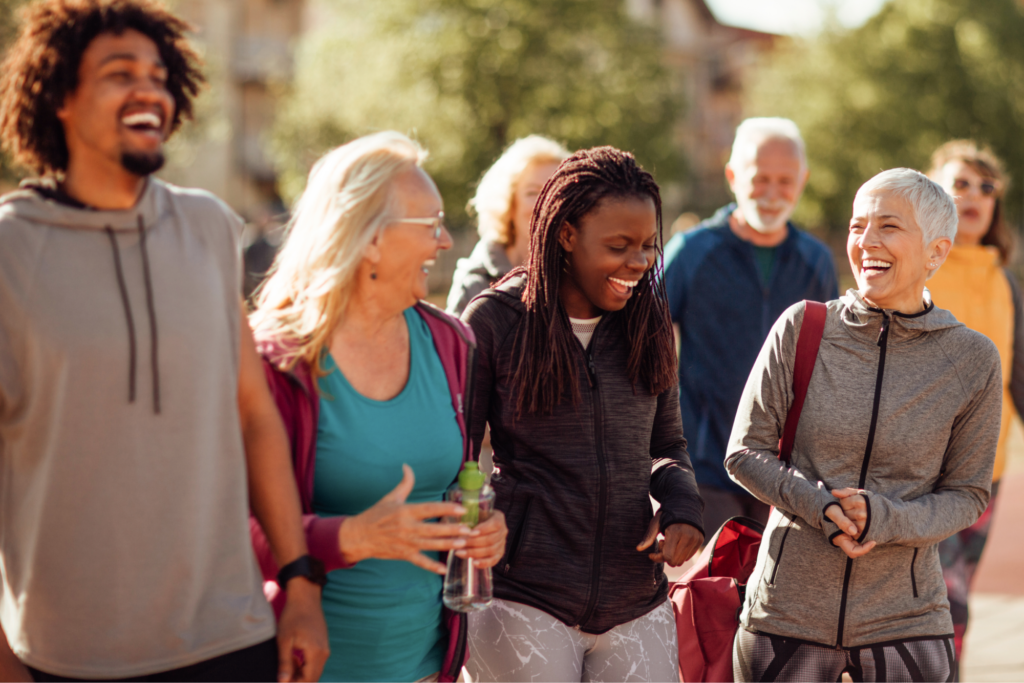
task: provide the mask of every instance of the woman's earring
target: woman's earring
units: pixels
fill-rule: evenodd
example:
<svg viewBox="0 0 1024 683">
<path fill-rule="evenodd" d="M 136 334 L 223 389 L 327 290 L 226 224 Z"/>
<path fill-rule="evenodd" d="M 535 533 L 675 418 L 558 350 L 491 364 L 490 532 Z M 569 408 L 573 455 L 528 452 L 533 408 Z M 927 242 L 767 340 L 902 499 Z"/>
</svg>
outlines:
<svg viewBox="0 0 1024 683">
<path fill-rule="evenodd" d="M 372 269 L 370 274 L 370 278 L 373 280 L 375 280 L 377 279 L 377 275 L 375 269 Z"/>
</svg>

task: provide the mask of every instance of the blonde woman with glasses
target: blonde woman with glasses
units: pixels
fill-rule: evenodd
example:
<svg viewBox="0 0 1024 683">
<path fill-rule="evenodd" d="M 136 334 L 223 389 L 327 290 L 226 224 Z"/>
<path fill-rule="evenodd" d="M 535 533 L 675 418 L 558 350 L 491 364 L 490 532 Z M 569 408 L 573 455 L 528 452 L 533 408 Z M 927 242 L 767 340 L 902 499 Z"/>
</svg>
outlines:
<svg viewBox="0 0 1024 683">
<path fill-rule="evenodd" d="M 332 652 L 323 673 L 325 680 L 387 681 L 456 680 L 466 659 L 464 616 L 445 611 L 441 601 L 444 551 L 476 558 L 481 566 L 494 565 L 504 552 L 504 518 L 499 515 L 473 529 L 429 520 L 460 513 L 458 506 L 441 500 L 470 451 L 464 395 L 474 350 L 472 332 L 458 320 L 422 301 L 427 294 L 427 273 L 440 250 L 451 248 L 439 192 L 421 166 L 426 153 L 401 133 L 385 132 L 358 139 L 328 153 L 314 167 L 272 274 L 259 293 L 251 320 L 275 398 L 289 432 L 310 552 L 328 571 L 322 595 Z M 274 562 L 255 523 L 253 537 L 271 599 L 280 598 Z"/>
<path fill-rule="evenodd" d="M 488 170 L 481 179 L 474 197 L 469 201 L 469 209 L 477 214 L 480 239 L 470 256 L 458 261 L 447 303 L 447 311 L 460 316 L 472 299 L 517 267 L 524 264 L 529 253 L 531 217 L 542 188 L 569 153 L 560 143 L 538 135 L 517 139 Z"/>
</svg>

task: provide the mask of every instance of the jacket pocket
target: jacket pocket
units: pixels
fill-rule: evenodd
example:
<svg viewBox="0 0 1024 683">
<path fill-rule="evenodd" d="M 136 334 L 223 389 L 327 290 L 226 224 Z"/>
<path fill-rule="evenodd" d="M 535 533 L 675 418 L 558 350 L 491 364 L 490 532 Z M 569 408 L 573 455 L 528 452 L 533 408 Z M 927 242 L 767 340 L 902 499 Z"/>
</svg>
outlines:
<svg viewBox="0 0 1024 683">
<path fill-rule="evenodd" d="M 911 584 L 914 598 L 918 598 L 918 591 L 916 579 L 915 568 L 916 559 L 918 555 L 919 549 L 915 547 L 910 566 L 910 572 Z"/>
<path fill-rule="evenodd" d="M 792 526 L 787 525 L 784 530 L 777 550 L 773 567 L 769 578 L 768 585 L 775 586 L 777 574 L 780 566 L 787 537 Z M 775 531 L 779 530 L 777 526 Z"/>
<path fill-rule="evenodd" d="M 526 526 L 529 518 L 529 514 L 533 499 L 529 498 L 525 503 L 521 517 L 513 532 L 509 543 L 504 566 L 504 573 L 508 573 L 515 563 L 520 551 Z"/>
</svg>

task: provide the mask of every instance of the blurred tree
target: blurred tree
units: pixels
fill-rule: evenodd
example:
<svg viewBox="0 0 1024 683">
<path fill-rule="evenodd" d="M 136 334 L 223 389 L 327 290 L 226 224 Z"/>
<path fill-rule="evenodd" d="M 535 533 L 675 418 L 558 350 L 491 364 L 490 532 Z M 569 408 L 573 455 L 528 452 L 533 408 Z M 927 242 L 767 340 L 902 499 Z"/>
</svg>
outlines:
<svg viewBox="0 0 1024 683">
<path fill-rule="evenodd" d="M 926 171 L 931 151 L 950 138 L 969 137 L 988 144 L 1005 160 L 1015 181 L 1007 205 L 1012 216 L 1020 217 L 1024 195 L 1024 13 L 1017 0 L 891 0 L 879 13 L 860 28 L 850 31 L 829 30 L 811 41 L 794 41 L 754 76 L 750 115 L 785 115 L 799 123 L 807 143 L 811 177 L 797 217 L 808 223 L 843 231 L 848 224 L 853 196 L 862 183 L 883 169 L 904 166 Z"/>
<path fill-rule="evenodd" d="M 0 0 L 0 55 L 5 55 L 7 48 L 16 36 L 17 28 L 17 8 L 26 0 Z M 15 184 L 19 176 L 18 172 L 13 168 L 11 162 L 6 153 L 0 152 L 0 191 Z"/>
<path fill-rule="evenodd" d="M 311 162 L 326 150 L 362 134 L 391 128 L 414 135 L 431 151 L 428 167 L 446 200 L 446 210 L 456 226 L 465 222 L 465 205 L 483 171 L 518 137 L 538 132 L 566 143 L 570 149 L 608 143 L 629 150 L 663 182 L 681 177 L 683 166 L 672 132 L 682 104 L 672 79 L 663 66 L 660 36 L 655 26 L 640 25 L 626 16 L 623 0 L 391 0 L 371 3 L 349 0 L 323 0 L 330 17 L 318 30 L 306 36 L 298 49 L 295 84 L 281 107 L 274 134 L 275 155 L 281 169 L 283 194 L 292 199 L 302 189 Z"/>
</svg>

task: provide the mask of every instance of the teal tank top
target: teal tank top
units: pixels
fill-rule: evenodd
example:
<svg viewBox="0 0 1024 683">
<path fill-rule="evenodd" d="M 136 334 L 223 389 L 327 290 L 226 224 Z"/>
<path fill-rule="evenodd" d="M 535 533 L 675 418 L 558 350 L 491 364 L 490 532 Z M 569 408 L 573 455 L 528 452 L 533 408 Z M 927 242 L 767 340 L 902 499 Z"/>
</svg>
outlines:
<svg viewBox="0 0 1024 683">
<path fill-rule="evenodd" d="M 356 515 L 371 506 L 401 482 L 403 462 L 411 466 L 415 475 L 415 487 L 407 502 L 439 502 L 457 475 L 462 459 L 462 441 L 444 371 L 427 324 L 412 307 L 404 312 L 410 339 L 410 369 L 408 383 L 396 397 L 387 401 L 370 400 L 353 389 L 328 352 L 322 365 L 329 374 L 322 378 L 312 510 L 321 516 Z M 448 638 L 442 622 L 441 577 L 404 561 L 368 559 L 350 568 L 329 572 L 322 600 L 332 652 L 321 678 L 326 681 L 414 681 L 437 672 L 441 666 Z M 438 553 L 427 553 L 437 560 Z"/>
</svg>

